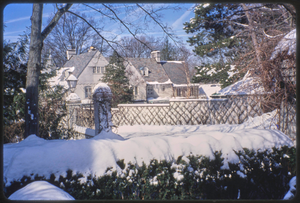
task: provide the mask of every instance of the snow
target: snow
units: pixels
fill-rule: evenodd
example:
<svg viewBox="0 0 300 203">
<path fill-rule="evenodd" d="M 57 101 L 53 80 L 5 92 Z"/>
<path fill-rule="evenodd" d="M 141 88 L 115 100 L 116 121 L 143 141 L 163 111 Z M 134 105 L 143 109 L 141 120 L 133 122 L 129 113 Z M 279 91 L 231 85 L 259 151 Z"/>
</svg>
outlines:
<svg viewBox="0 0 300 203">
<path fill-rule="evenodd" d="M 204 91 L 208 99 L 212 99 L 211 96 L 212 94 L 216 93 L 221 90 L 221 85 L 219 84 L 202 84 L 204 85 L 200 85 L 200 86 Z"/>
<path fill-rule="evenodd" d="M 270 59 L 272 60 L 276 58 L 280 52 L 288 51 L 288 53 L 286 54 L 290 55 L 294 54 L 296 51 L 296 29 L 294 29 L 284 36 L 282 40 L 278 43 L 273 52 Z"/>
<path fill-rule="evenodd" d="M 69 97 L 66 98 L 66 101 L 80 101 L 81 100 L 79 96 L 75 93 L 69 93 L 71 94 L 67 96 Z"/>
<path fill-rule="evenodd" d="M 65 89 L 68 89 L 69 87 L 67 81 L 65 79 L 65 73 L 66 71 L 71 72 L 73 72 L 75 68 L 76 67 L 64 67 L 57 70 L 56 71 L 56 76 L 49 78 L 48 81 L 51 87 L 57 86 L 55 85 L 61 86 Z"/>
<path fill-rule="evenodd" d="M 245 77 L 241 80 L 240 80 L 233 84 L 219 91 L 218 93 L 222 95 L 239 95 L 256 94 L 261 94 L 265 92 L 264 89 L 260 83 L 258 78 L 250 77 Z"/>
<path fill-rule="evenodd" d="M 155 81 L 151 82 L 146 82 L 146 84 L 152 84 L 150 85 L 157 84 L 173 84 L 171 80 L 169 78 L 167 81 L 163 82 L 159 82 Z"/>
<path fill-rule="evenodd" d="M 73 197 L 61 189 L 45 181 L 36 181 L 29 184 L 15 192 L 7 199 L 14 200 L 75 200 Z"/>
<path fill-rule="evenodd" d="M 296 176 L 295 176 L 290 180 L 289 185 L 290 189 L 289 190 L 284 197 L 283 200 L 288 200 L 293 198 L 294 196 L 295 195 L 291 192 L 296 192 Z"/>
<path fill-rule="evenodd" d="M 66 80 L 79 80 L 76 78 L 77 77 L 72 74 L 70 75 L 69 76 Z"/>
<path fill-rule="evenodd" d="M 152 101 L 167 101 L 165 100 L 169 101 L 171 99 L 168 97 L 160 97 L 152 98 L 154 97 L 149 97 L 147 100 L 151 102 Z"/>
<path fill-rule="evenodd" d="M 104 175 L 107 167 L 113 167 L 114 170 L 121 170 L 116 162 L 124 158 L 124 163 L 136 163 L 140 166 L 144 161 L 147 165 L 151 159 L 174 161 L 180 156 L 187 156 L 192 152 L 193 154 L 203 155 L 213 158 L 213 152 L 222 150 L 224 161 L 224 168 L 228 167 L 228 162 L 238 163 L 239 159 L 233 150 L 242 150 L 242 148 L 247 148 L 257 150 L 262 150 L 274 147 L 278 148 L 284 145 L 290 146 L 294 145 L 293 141 L 281 132 L 275 129 L 277 125 L 273 124 L 276 112 L 274 112 L 250 119 L 245 123 L 238 125 L 230 125 L 226 124 L 218 125 L 193 125 L 171 126 L 155 126 L 151 125 L 121 126 L 118 129 L 118 134 L 103 131 L 98 135 L 90 139 L 72 140 L 45 140 L 34 135 L 31 135 L 19 143 L 4 144 L 4 153 L 3 176 L 5 185 L 9 186 L 11 181 L 20 179 L 25 175 L 33 177 L 36 174 L 43 175 L 48 179 L 53 172 L 57 178 L 61 175 L 65 176 L 68 169 L 73 170 L 73 173 L 79 172 L 86 176 L 90 174 L 99 176 Z"/>
<path fill-rule="evenodd" d="M 104 91 L 112 92 L 111 91 L 108 85 L 105 83 L 99 82 L 101 83 L 99 83 L 93 88 L 92 93 L 95 94 L 96 92 L 100 92 L 101 93 Z"/>
<path fill-rule="evenodd" d="M 211 4 L 207 3 L 205 4 L 203 4 L 203 8 L 205 8 L 209 6 Z"/>
</svg>

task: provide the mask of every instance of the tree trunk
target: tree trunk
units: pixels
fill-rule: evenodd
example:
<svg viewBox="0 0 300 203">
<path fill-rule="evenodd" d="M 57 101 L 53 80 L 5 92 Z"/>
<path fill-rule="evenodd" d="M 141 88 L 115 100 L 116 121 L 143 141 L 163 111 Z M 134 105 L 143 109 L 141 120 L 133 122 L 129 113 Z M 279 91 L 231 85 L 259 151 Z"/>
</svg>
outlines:
<svg viewBox="0 0 300 203">
<path fill-rule="evenodd" d="M 253 45 L 255 49 L 256 57 L 258 65 L 258 66 L 261 70 L 263 66 L 262 65 L 262 56 L 261 52 L 257 39 L 255 31 L 253 26 L 253 22 L 248 10 L 247 6 L 244 4 L 242 4 L 242 6 L 245 11 L 246 16 L 249 23 L 249 28 L 253 44 Z"/>
<path fill-rule="evenodd" d="M 72 4 L 68 4 L 64 7 L 59 9 L 55 15 L 52 20 L 43 31 L 41 31 L 42 25 L 42 18 L 43 4 L 33 4 L 33 10 L 31 18 L 31 31 L 29 53 L 29 58 L 27 67 L 26 88 L 26 93 L 25 116 L 25 130 L 24 139 L 30 135 L 34 134 L 39 136 L 39 126 L 38 103 L 38 94 L 39 78 L 41 67 L 41 54 L 44 40 L 51 31 L 56 25 L 61 16 L 67 11 L 68 11 Z"/>
<path fill-rule="evenodd" d="M 43 4 L 33 4 L 33 10 L 31 18 L 31 32 L 30 41 L 28 66 L 27 70 L 26 87 L 26 94 L 25 117 L 25 133 L 24 138 L 28 137 L 29 135 L 34 134 L 38 136 L 39 127 L 38 112 L 38 90 L 39 78 L 41 63 L 41 54 L 43 43 L 42 36 L 41 38 L 42 16 Z"/>
</svg>

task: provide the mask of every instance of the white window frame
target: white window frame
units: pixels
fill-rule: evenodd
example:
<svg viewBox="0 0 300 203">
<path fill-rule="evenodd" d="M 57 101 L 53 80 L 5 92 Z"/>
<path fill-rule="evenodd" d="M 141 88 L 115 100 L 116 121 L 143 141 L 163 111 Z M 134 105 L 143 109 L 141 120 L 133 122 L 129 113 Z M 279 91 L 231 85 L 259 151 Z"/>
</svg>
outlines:
<svg viewBox="0 0 300 203">
<path fill-rule="evenodd" d="M 85 94 L 85 98 L 89 98 L 91 96 L 92 92 L 91 86 L 85 86 L 84 89 Z"/>
<path fill-rule="evenodd" d="M 92 66 L 93 72 L 93 74 L 104 74 L 105 72 L 105 67 L 103 66 Z"/>
</svg>

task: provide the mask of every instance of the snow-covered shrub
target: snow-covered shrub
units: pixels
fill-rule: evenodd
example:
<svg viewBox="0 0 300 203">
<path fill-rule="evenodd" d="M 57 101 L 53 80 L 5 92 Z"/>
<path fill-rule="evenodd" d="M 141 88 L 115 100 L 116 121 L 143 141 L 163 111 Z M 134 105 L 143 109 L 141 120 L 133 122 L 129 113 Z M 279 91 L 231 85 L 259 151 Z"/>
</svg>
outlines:
<svg viewBox="0 0 300 203">
<path fill-rule="evenodd" d="M 239 163 L 228 163 L 229 168 L 223 168 L 222 152 L 215 152 L 213 159 L 203 156 L 196 155 L 182 156 L 178 157 L 177 160 L 169 161 L 152 159 L 149 164 L 144 163 L 140 166 L 136 164 L 130 163 L 125 164 L 123 159 L 117 161 L 118 166 L 116 170 L 112 168 L 107 169 L 105 175 L 99 177 L 91 175 L 85 177 L 81 174 L 68 170 L 65 176 L 56 177 L 52 174 L 49 179 L 37 175 L 30 177 L 25 176 L 20 180 L 12 182 L 9 187 L 4 188 L 5 195 L 8 196 L 15 191 L 36 180 L 45 180 L 67 192 L 76 199 L 118 199 L 131 200 L 135 199 L 144 200 L 151 200 L 178 199 L 182 200 L 195 199 L 282 199 L 289 189 L 289 181 L 296 173 L 296 148 L 283 146 L 281 149 L 274 149 L 267 151 L 256 151 L 245 149 L 236 153 L 239 157 Z"/>
</svg>

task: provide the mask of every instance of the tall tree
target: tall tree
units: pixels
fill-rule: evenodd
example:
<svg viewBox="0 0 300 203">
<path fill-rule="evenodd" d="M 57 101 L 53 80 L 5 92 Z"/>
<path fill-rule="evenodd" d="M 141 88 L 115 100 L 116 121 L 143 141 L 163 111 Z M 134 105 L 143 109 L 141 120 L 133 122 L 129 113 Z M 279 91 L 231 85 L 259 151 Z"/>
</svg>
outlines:
<svg viewBox="0 0 300 203">
<path fill-rule="evenodd" d="M 201 4 L 195 7 L 195 17 L 185 24 L 185 29 L 187 33 L 194 33 L 195 35 L 189 39 L 189 43 L 195 47 L 194 52 L 205 60 L 202 64 L 196 68 L 203 73 L 208 71 L 209 73 L 216 72 L 227 72 L 229 67 L 226 63 L 236 65 L 234 72 L 239 73 L 235 79 L 242 77 L 249 69 L 252 74 L 258 74 L 262 68 L 263 61 L 268 59 L 274 47 L 280 38 L 279 37 L 291 30 L 290 21 L 285 19 L 284 16 L 292 16 L 284 6 L 280 4 Z M 219 63 L 224 70 L 215 70 Z M 228 77 L 227 82 L 222 85 L 228 85 L 235 80 L 229 81 Z M 213 73 L 211 79 L 218 77 L 218 74 Z M 198 79 L 202 80 L 200 74 L 198 74 Z M 208 79 L 206 74 L 203 80 Z M 209 60 L 210 57 L 214 60 Z"/>
<path fill-rule="evenodd" d="M 32 134 L 39 135 L 39 127 L 38 104 L 38 95 L 39 77 L 41 66 L 41 55 L 43 44 L 43 42 L 47 36 L 55 26 L 62 15 L 68 10 L 69 10 L 72 4 L 67 4 L 63 7 L 59 8 L 57 12 L 49 24 L 45 28 L 42 32 L 42 18 L 43 4 L 37 4 L 33 4 L 33 9 L 31 19 L 31 31 L 29 51 L 29 55 L 27 72 L 26 85 L 26 93 L 25 116 L 25 138 Z"/>
<path fill-rule="evenodd" d="M 112 107 L 117 107 L 118 104 L 127 103 L 131 102 L 132 100 L 133 93 L 132 89 L 130 89 L 129 85 L 129 81 L 126 75 L 125 67 L 123 63 L 123 58 L 119 56 L 117 52 L 114 52 L 110 59 L 109 63 L 106 67 L 106 69 L 103 79 L 102 77 L 102 81 L 106 82 L 110 88 L 112 92 L 113 96 L 112 97 Z"/>
</svg>

